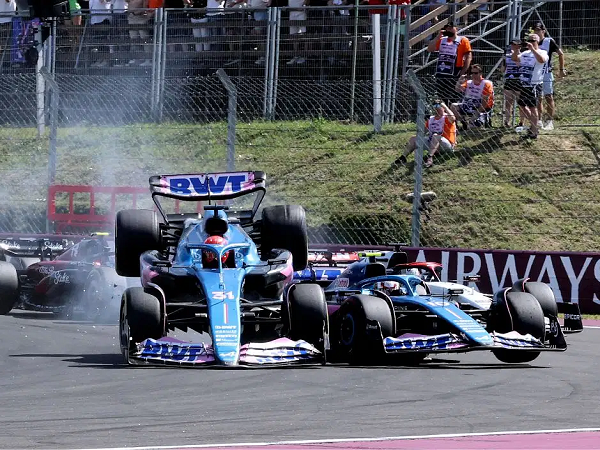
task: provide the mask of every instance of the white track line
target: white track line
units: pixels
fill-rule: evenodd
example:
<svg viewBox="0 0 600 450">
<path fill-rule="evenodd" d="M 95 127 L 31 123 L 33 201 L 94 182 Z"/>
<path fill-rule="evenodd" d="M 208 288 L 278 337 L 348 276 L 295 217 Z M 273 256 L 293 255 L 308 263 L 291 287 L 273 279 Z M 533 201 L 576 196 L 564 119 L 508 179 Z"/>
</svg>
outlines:
<svg viewBox="0 0 600 450">
<path fill-rule="evenodd" d="M 140 447 L 117 447 L 86 449 L 75 449 L 78 450 L 158 450 L 181 449 L 196 449 L 220 447 L 226 448 L 243 447 L 264 447 L 278 445 L 292 445 L 315 444 L 339 443 L 348 442 L 368 442 L 381 441 L 404 440 L 447 438 L 469 437 L 503 435 L 523 435 L 557 433 L 594 432 L 600 432 L 600 428 L 573 428 L 571 429 L 547 430 L 521 431 L 503 431 L 493 432 L 426 435 L 403 436 L 372 438 L 355 438 L 308 440 L 283 441 L 256 443 L 239 443 L 217 444 L 184 445 Z"/>
</svg>

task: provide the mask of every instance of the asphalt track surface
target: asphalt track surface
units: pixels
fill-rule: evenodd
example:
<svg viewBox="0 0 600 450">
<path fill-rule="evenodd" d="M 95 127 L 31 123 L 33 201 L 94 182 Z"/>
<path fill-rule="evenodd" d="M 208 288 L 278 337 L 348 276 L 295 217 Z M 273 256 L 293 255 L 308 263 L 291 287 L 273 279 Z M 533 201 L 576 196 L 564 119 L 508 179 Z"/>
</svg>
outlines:
<svg viewBox="0 0 600 450">
<path fill-rule="evenodd" d="M 564 353 L 546 352 L 531 364 L 509 365 L 497 362 L 491 353 L 481 352 L 442 356 L 421 367 L 354 367 L 344 366 L 268 369 L 214 369 L 138 368 L 123 366 L 119 352 L 116 325 L 104 326 L 56 320 L 47 314 L 18 312 L 8 316 L 0 316 L 0 424 L 0 449 L 58 448 L 92 448 L 189 445 L 228 443 L 450 434 L 599 427 L 600 421 L 600 391 L 598 387 L 600 329 L 586 329 L 582 334 L 568 335 L 569 349 Z"/>
</svg>

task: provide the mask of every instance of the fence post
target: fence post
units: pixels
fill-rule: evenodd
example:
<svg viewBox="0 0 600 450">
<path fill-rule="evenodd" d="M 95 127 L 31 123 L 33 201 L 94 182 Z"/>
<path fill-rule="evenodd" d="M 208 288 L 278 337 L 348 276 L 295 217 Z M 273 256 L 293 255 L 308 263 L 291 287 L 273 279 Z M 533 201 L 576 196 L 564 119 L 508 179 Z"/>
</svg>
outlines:
<svg viewBox="0 0 600 450">
<path fill-rule="evenodd" d="M 153 40 L 153 44 L 151 90 L 151 111 L 153 120 L 158 121 L 160 120 L 161 74 L 162 70 L 163 48 L 163 29 L 164 25 L 163 16 L 163 8 L 159 8 L 155 10 L 155 14 Z"/>
<path fill-rule="evenodd" d="M 373 85 L 373 124 L 375 132 L 380 132 L 382 127 L 382 101 L 381 78 L 381 52 L 380 29 L 380 14 L 372 14 L 372 33 L 373 37 L 372 42 L 372 61 L 373 71 L 372 75 Z"/>
<path fill-rule="evenodd" d="M 422 182 L 423 168 L 423 150 L 426 144 L 425 129 L 426 95 L 425 91 L 420 81 L 412 69 L 407 72 L 408 81 L 417 98 L 417 115 L 416 119 L 417 131 L 417 136 L 415 154 L 415 163 L 414 182 L 411 227 L 411 247 L 420 247 L 421 205 Z"/>
<path fill-rule="evenodd" d="M 45 89 L 44 78 L 41 71 L 44 66 L 45 48 L 45 44 L 38 44 L 38 55 L 36 65 L 36 105 L 37 109 L 36 120 L 38 135 L 40 139 L 42 137 L 45 131 Z M 36 40 L 41 43 L 42 41 L 41 24 L 36 31 Z"/>
<path fill-rule="evenodd" d="M 217 75 L 228 93 L 228 103 L 227 126 L 227 170 L 231 171 L 235 170 L 235 155 L 236 133 L 237 103 L 237 90 L 230 78 L 222 68 L 217 70 Z"/>
<path fill-rule="evenodd" d="M 42 67 L 39 71 L 39 76 L 43 78 L 50 97 L 49 116 L 49 124 L 50 128 L 49 139 L 48 176 L 48 187 L 54 184 L 56 180 L 57 152 L 57 137 L 58 125 L 59 97 L 60 93 L 58 85 L 51 74 L 46 67 Z M 50 222 L 46 219 L 46 233 L 51 233 L 52 231 Z M 51 201 L 49 198 L 47 201 Z"/>
<path fill-rule="evenodd" d="M 354 26 L 352 46 L 353 46 L 352 60 L 351 79 L 350 109 L 350 115 L 349 119 L 354 122 L 355 118 L 355 101 L 356 79 L 357 54 L 358 38 L 359 14 L 359 0 L 355 0 L 354 11 Z"/>
</svg>

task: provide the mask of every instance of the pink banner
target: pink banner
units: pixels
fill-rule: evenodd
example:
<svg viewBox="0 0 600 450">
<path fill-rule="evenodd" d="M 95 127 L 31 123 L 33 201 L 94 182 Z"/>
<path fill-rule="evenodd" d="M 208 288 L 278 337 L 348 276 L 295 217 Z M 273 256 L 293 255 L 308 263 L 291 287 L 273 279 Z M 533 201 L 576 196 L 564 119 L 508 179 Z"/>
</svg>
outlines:
<svg viewBox="0 0 600 450">
<path fill-rule="evenodd" d="M 444 268 L 441 278 L 445 281 L 463 281 L 466 276 L 480 275 L 480 281 L 468 284 L 485 293 L 492 293 L 500 288 L 511 286 L 513 282 L 520 278 L 528 277 L 535 281 L 540 281 L 550 284 L 559 302 L 568 301 L 579 304 L 582 313 L 593 314 L 600 314 L 600 253 L 550 252 L 435 248 L 404 248 L 409 257 L 409 261 L 434 261 L 442 263 Z M 366 250 L 367 246 L 327 246 L 332 250 Z M 384 247 L 371 246 L 367 249 L 383 249 Z"/>
</svg>

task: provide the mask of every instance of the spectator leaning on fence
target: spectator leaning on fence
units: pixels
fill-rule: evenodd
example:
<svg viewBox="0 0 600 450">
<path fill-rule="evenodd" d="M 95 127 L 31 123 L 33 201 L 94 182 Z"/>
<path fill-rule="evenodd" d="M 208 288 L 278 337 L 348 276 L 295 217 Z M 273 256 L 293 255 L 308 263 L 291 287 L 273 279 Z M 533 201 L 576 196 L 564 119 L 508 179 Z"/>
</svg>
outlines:
<svg viewBox="0 0 600 450">
<path fill-rule="evenodd" d="M 289 30 L 289 34 L 293 41 L 293 48 L 294 54 L 293 58 L 286 63 L 287 65 L 300 64 L 304 64 L 307 60 L 302 56 L 300 54 L 300 41 L 306 33 L 307 29 L 306 26 L 297 25 L 290 25 Z M 307 14 L 305 9 L 290 9 L 289 16 L 289 20 L 294 22 L 305 21 L 307 20 Z M 309 0 L 289 0 L 288 3 L 290 8 L 301 8 L 309 5 Z"/>
<path fill-rule="evenodd" d="M 554 130 L 553 120 L 555 116 L 555 107 L 553 87 L 553 83 L 554 79 L 552 71 L 552 56 L 555 52 L 558 56 L 559 66 L 558 77 L 559 79 L 566 75 L 564 60 L 564 54 L 562 50 L 558 45 L 553 38 L 546 36 L 546 30 L 544 24 L 539 22 L 534 25 L 534 32 L 540 38 L 539 48 L 547 52 L 549 60 L 546 64 L 543 82 L 543 96 L 546 102 L 548 120 L 543 123 L 543 130 Z M 543 98 L 538 99 L 538 109 L 539 121 L 543 121 Z"/>
<path fill-rule="evenodd" d="M 438 50 L 439 54 L 435 74 L 437 95 L 443 100 L 449 103 L 455 102 L 459 100 L 459 96 L 455 90 L 455 85 L 459 76 L 467 74 L 471 63 L 472 57 L 470 41 L 465 36 L 458 36 L 458 30 L 451 21 L 440 32 L 437 38 L 430 41 L 427 48 L 429 52 L 434 52 Z"/>
<path fill-rule="evenodd" d="M 94 47 L 92 51 L 97 54 L 97 59 L 90 65 L 93 67 L 106 67 L 109 63 L 107 54 L 109 49 L 106 44 L 109 40 L 110 30 L 110 26 L 112 22 L 112 13 L 111 15 L 112 0 L 89 0 L 89 7 L 91 15 L 90 19 L 91 34 Z"/>
<path fill-rule="evenodd" d="M 535 34 L 529 34 L 526 40 L 527 46 L 527 50 L 522 53 L 520 48 L 513 50 L 512 57 L 513 61 L 518 65 L 520 73 L 520 79 L 522 84 L 521 93 L 519 97 L 518 104 L 522 107 L 526 118 L 530 123 L 530 128 L 524 138 L 537 139 L 538 133 L 538 116 L 537 103 L 538 99 L 542 94 L 542 86 L 545 64 L 548 60 L 547 52 L 539 48 L 539 37 Z"/>
<path fill-rule="evenodd" d="M 502 62 L 502 70 L 504 74 L 504 126 L 509 128 L 512 124 L 515 103 L 518 99 L 521 91 L 521 86 L 519 68 L 516 63 L 512 59 L 512 52 L 520 49 L 522 42 L 518 39 L 512 39 L 505 55 L 505 57 Z M 520 121 L 519 126 L 523 125 Z"/>
<path fill-rule="evenodd" d="M 130 65 L 151 66 L 152 64 L 150 57 L 150 47 L 148 43 L 150 39 L 150 33 L 148 28 L 148 24 L 150 20 L 150 16 L 148 10 L 149 4 L 148 0 L 128 0 L 128 14 L 127 18 L 129 26 L 129 35 L 131 42 L 131 47 L 132 59 L 127 63 Z"/>
<path fill-rule="evenodd" d="M 464 131 L 468 128 L 468 125 L 481 126 L 488 122 L 490 113 L 494 104 L 494 89 L 492 81 L 483 78 L 482 67 L 477 64 L 471 66 L 470 72 L 472 76 L 472 80 L 467 80 L 467 76 L 463 75 L 459 78 L 454 89 L 463 94 L 463 100 L 459 103 L 454 103 L 449 107 L 463 126 Z"/>
<path fill-rule="evenodd" d="M 425 162 L 425 167 L 430 168 L 433 164 L 433 156 L 438 152 L 440 148 L 445 151 L 453 152 L 456 144 L 456 128 L 454 112 L 442 101 L 436 101 L 433 105 L 435 112 L 426 122 L 425 126 L 428 131 L 428 146 L 429 152 L 428 157 Z M 407 156 L 415 150 L 417 146 L 417 136 L 412 136 L 409 141 L 403 154 L 393 164 L 400 165 L 406 164 L 407 160 Z"/>
</svg>

